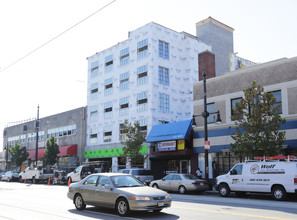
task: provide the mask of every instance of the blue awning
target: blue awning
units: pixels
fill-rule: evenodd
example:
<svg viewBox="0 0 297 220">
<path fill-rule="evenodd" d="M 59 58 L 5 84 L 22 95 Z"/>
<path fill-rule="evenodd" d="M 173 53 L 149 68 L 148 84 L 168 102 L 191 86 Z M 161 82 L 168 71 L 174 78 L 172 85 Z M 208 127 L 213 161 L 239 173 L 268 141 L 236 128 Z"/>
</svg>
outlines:
<svg viewBox="0 0 297 220">
<path fill-rule="evenodd" d="M 156 142 L 174 140 L 178 140 L 187 139 L 189 135 L 192 128 L 192 120 L 185 120 L 187 121 L 182 121 L 178 122 L 165 124 L 155 125 L 152 128 L 149 134 L 146 139 L 146 142 Z"/>
</svg>

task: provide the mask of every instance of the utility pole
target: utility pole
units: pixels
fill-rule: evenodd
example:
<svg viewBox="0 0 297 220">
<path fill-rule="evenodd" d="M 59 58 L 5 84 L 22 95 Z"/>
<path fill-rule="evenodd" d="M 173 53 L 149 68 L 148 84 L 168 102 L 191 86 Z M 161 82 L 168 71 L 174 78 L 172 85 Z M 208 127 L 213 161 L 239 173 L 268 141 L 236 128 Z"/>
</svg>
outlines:
<svg viewBox="0 0 297 220">
<path fill-rule="evenodd" d="M 38 104 L 37 115 L 37 119 L 35 123 L 36 139 L 36 145 L 35 160 L 35 165 L 37 168 L 38 156 L 38 140 L 39 124 L 39 106 Z"/>
</svg>

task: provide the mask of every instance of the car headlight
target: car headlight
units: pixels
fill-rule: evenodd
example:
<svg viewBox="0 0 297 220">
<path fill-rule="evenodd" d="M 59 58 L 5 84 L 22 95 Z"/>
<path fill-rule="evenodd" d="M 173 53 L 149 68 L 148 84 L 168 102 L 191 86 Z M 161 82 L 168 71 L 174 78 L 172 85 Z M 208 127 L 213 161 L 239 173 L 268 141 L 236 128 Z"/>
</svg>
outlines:
<svg viewBox="0 0 297 220">
<path fill-rule="evenodd" d="M 144 196 L 132 196 L 133 201 L 134 200 L 138 200 L 149 201 L 152 199 L 150 197 Z"/>
<path fill-rule="evenodd" d="M 165 197 L 166 199 L 170 198 L 169 194 L 166 194 Z"/>
</svg>

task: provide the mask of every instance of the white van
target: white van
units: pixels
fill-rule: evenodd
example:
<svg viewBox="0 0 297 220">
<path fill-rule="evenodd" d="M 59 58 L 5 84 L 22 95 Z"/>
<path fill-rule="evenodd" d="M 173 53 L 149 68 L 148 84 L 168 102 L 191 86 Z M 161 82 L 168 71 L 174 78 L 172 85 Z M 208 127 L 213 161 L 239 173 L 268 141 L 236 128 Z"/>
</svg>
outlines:
<svg viewBox="0 0 297 220">
<path fill-rule="evenodd" d="M 292 161 L 265 160 L 261 161 L 247 161 L 243 163 L 236 164 L 227 174 L 218 176 L 216 179 L 216 189 L 223 198 L 229 196 L 230 192 L 236 192 L 237 195 L 242 195 L 247 192 L 251 192 L 272 193 L 274 199 L 279 200 L 285 200 L 288 193 L 293 193 L 297 194 L 297 161 Z"/>
</svg>

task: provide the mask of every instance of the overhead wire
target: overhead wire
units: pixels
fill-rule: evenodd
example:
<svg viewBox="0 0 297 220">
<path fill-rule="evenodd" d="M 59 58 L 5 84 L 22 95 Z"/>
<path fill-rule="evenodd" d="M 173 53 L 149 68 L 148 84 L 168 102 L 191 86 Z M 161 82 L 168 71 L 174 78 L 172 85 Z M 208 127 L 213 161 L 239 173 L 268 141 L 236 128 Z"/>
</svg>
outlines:
<svg viewBox="0 0 297 220">
<path fill-rule="evenodd" d="M 83 22 L 91 17 L 104 9 L 109 6 L 117 0 L 113 0 L 88 16 L 75 24 L 64 31 L 51 39 L 44 43 L 38 47 L 34 49 L 22 57 L 18 59 L 2 69 L 0 69 L 0 72 L 3 72 L 9 68 L 32 54 L 46 45 L 50 43 L 61 36 L 62 35 L 69 31 Z"/>
</svg>

